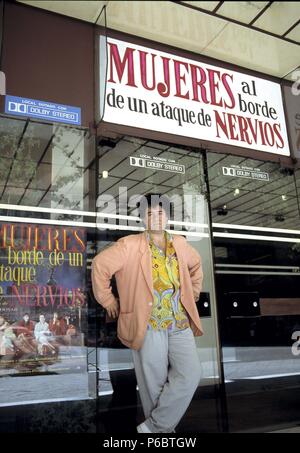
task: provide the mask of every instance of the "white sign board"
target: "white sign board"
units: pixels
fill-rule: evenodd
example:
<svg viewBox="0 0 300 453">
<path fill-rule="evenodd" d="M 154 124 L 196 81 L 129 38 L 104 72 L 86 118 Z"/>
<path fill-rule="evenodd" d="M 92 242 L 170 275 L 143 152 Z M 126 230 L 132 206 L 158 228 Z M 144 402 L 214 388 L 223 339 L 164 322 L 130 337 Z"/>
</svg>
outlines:
<svg viewBox="0 0 300 453">
<path fill-rule="evenodd" d="M 100 58 L 100 80 L 106 79 L 105 91 L 100 85 L 100 92 L 106 94 L 99 97 L 99 111 L 104 113 L 103 120 L 111 123 L 125 125 L 241 147 L 282 155 L 290 156 L 280 85 L 270 81 L 178 56 L 107 37 L 106 59 Z M 103 36 L 99 48 L 103 47 Z"/>
</svg>

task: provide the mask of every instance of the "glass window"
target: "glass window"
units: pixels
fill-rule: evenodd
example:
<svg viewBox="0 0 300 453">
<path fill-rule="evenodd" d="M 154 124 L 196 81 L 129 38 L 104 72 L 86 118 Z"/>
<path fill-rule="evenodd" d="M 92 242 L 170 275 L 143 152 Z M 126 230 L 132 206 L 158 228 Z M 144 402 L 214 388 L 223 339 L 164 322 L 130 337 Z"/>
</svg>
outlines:
<svg viewBox="0 0 300 453">
<path fill-rule="evenodd" d="M 85 129 L 0 117 L 0 124 L 0 349 L 0 382 L 1 388 L 0 407 L 50 401 L 86 399 L 90 397 L 88 357 L 90 338 L 88 323 L 89 285 L 87 275 L 94 236 L 95 219 L 94 172 L 95 139 Z"/>
<path fill-rule="evenodd" d="M 299 386 L 298 345 L 297 340 L 300 328 L 300 294 L 299 290 L 300 266 L 300 224 L 298 190 L 299 182 L 299 173 L 278 164 L 222 154 L 208 153 L 208 174 L 211 204 L 217 297 L 220 319 L 223 362 L 226 386 L 228 414 L 230 431 L 262 429 L 298 418 L 298 407 L 300 391 Z M 247 416 L 255 412 L 255 417 Z"/>
</svg>

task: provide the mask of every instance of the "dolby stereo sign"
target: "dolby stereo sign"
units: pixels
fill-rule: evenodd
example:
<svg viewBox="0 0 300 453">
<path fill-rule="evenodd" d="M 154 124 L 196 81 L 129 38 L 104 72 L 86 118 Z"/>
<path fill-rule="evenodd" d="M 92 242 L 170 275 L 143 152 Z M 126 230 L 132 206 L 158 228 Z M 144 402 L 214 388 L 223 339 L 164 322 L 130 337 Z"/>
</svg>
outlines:
<svg viewBox="0 0 300 453">
<path fill-rule="evenodd" d="M 152 49 L 110 38 L 100 37 L 100 74 L 99 109 L 101 118 L 107 122 L 141 128 L 252 149 L 286 156 L 290 156 L 280 85 L 270 81 Z"/>
</svg>

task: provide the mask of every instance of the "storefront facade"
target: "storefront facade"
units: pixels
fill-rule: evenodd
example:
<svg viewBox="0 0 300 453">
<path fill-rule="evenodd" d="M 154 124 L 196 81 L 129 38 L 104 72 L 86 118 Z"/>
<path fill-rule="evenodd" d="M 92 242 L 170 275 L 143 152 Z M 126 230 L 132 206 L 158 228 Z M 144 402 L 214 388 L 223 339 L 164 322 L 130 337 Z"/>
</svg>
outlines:
<svg viewBox="0 0 300 453">
<path fill-rule="evenodd" d="M 300 328 L 299 265 L 299 174 L 297 158 L 286 124 L 286 107 L 281 98 L 282 89 L 277 79 L 137 37 L 15 4 L 7 4 L 4 23 L 15 23 L 5 29 L 2 65 L 7 81 L 7 95 L 53 102 L 81 109 L 81 124 L 68 124 L 9 113 L 3 98 L 1 119 L 1 312 L 3 329 L 1 363 L 2 400 L 0 413 L 4 431 L 132 432 L 142 413 L 130 351 L 118 341 L 115 323 L 107 323 L 104 310 L 95 302 L 90 281 L 90 261 L 100 251 L 120 237 L 144 231 L 136 210 L 139 197 L 147 192 L 164 193 L 174 197 L 174 216 L 167 227 L 175 234 L 183 234 L 202 256 L 205 279 L 198 307 L 206 335 L 196 339 L 202 371 L 198 390 L 177 431 L 182 432 L 264 431 L 280 424 L 294 423 L 299 417 L 298 351 L 297 332 Z M 37 326 L 48 323 L 49 336 L 39 337 Z M 46 37 L 38 42 L 29 31 L 38 29 Z M 22 324 L 27 314 L 32 324 L 31 336 Z M 16 59 L 24 69 L 21 74 L 15 71 Z M 29 34 L 21 39 L 25 23 Z"/>
</svg>

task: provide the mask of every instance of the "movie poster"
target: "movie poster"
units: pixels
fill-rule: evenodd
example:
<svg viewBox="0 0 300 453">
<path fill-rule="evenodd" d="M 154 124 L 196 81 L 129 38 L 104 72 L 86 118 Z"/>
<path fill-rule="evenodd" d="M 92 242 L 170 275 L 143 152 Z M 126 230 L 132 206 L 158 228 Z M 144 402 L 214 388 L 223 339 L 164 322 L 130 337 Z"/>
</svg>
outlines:
<svg viewBox="0 0 300 453">
<path fill-rule="evenodd" d="M 18 374 L 80 372 L 86 371 L 85 340 L 87 309 L 85 290 L 86 246 L 86 232 L 84 228 L 16 223 L 0 223 L 0 376 Z"/>
</svg>

